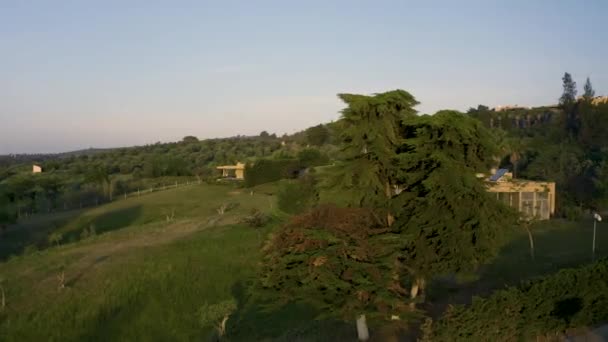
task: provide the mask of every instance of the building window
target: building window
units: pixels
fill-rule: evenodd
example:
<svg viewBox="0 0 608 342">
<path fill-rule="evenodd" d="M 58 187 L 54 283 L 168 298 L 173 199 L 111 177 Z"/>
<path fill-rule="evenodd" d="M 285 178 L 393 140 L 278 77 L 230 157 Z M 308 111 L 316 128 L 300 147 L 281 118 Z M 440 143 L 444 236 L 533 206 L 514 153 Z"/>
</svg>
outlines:
<svg viewBox="0 0 608 342">
<path fill-rule="evenodd" d="M 510 193 L 504 192 L 500 192 L 502 193 L 498 193 L 498 200 L 502 202 L 508 206 L 511 206 L 511 200 Z"/>
<path fill-rule="evenodd" d="M 537 210 L 535 215 L 542 219 L 548 219 L 550 215 L 549 200 L 549 193 L 547 192 L 540 192 L 536 193 L 536 204 L 535 209 Z"/>
<path fill-rule="evenodd" d="M 535 213 L 534 202 L 535 193 L 533 192 L 522 192 L 521 195 L 521 212 L 525 215 L 529 217 L 534 217 Z"/>
</svg>

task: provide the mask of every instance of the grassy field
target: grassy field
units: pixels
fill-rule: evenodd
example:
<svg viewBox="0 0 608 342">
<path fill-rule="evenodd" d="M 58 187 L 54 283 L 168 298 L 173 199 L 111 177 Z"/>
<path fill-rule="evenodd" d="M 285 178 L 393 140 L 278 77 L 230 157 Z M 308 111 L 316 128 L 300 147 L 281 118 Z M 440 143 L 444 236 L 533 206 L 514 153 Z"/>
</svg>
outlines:
<svg viewBox="0 0 608 342">
<path fill-rule="evenodd" d="M 448 304 L 469 304 L 473 296 L 488 296 L 493 290 L 503 288 L 507 286 L 518 285 L 522 282 L 554 273 L 560 269 L 581 266 L 592 262 L 592 253 L 593 221 L 589 219 L 577 222 L 571 222 L 563 220 L 556 220 L 542 221 L 531 227 L 535 248 L 534 259 L 530 252 L 530 245 L 527 232 L 523 229 L 514 232 L 509 242 L 501 251 L 498 257 L 491 263 L 482 267 L 479 271 L 473 274 L 461 274 L 454 278 L 443 279 L 434 283 L 429 290 L 428 300 L 435 303 L 430 309 L 437 314 Z M 608 223 L 600 223 L 597 227 L 595 260 L 608 257 Z"/>
<path fill-rule="evenodd" d="M 202 308 L 232 298 L 238 302 L 238 309 L 228 324 L 228 334 L 231 340 L 272 339 L 296 340 L 300 338 L 319 340 L 319 334 L 330 340 L 342 336 L 352 337 L 352 331 L 339 323 L 313 321 L 314 313 L 308 308 L 292 305 L 274 312 L 263 311 L 261 304 L 250 299 L 247 286 L 255 280 L 259 251 L 264 239 L 285 218 L 276 209 L 273 185 L 264 185 L 250 191 L 227 186 L 196 186 L 180 188 L 116 202 L 89 210 L 54 214 L 24 222 L 8 231 L 2 245 L 4 255 L 14 255 L 0 265 L 0 276 L 6 297 L 6 306 L 0 314 L 0 341 L 79 340 L 159 340 L 198 340 L 210 338 L 213 328 L 201 322 Z M 264 212 L 272 218 L 266 227 L 255 229 L 238 222 L 254 208 Z M 39 250 L 28 249 L 26 255 L 16 256 L 21 251 L 9 246 L 16 241 L 22 246 L 37 245 Z M 46 242 L 52 232 L 61 232 L 64 238 L 58 247 Z M 237 207 L 220 216 L 215 209 L 224 203 L 235 203 Z M 95 236 L 81 237 L 81 232 L 92 225 L 96 227 Z M 65 277 L 65 288 L 59 289 L 62 273 Z"/>
<path fill-rule="evenodd" d="M 338 322 L 313 320 L 315 312 L 304 306 L 290 305 L 276 311 L 266 311 L 251 293 L 250 286 L 256 279 L 260 248 L 266 236 L 287 218 L 276 209 L 275 184 L 269 184 L 249 190 L 217 185 L 195 185 L 119 201 L 88 210 L 59 213 L 30 219 L 8 230 L 0 241 L 0 275 L 7 305 L 0 313 L 0 341 L 76 340 L 123 341 L 207 340 L 213 333 L 213 328 L 200 320 L 205 306 L 231 299 L 237 301 L 237 309 L 227 324 L 227 338 L 233 341 L 270 340 L 295 341 L 316 341 L 355 340 L 354 326 Z M 499 257 L 476 274 L 464 275 L 453 281 L 443 281 L 432 284 L 427 298 L 436 304 L 428 310 L 440 312 L 447 303 L 467 303 L 473 294 L 488 294 L 491 290 L 570 266 L 591 262 L 592 221 L 574 223 L 555 220 L 541 223 L 533 228 L 536 247 L 535 260 L 531 259 L 526 231 L 516 232 Z M 238 222 L 254 208 L 265 212 L 272 219 L 264 228 L 254 229 Z M 600 223 L 597 239 L 597 258 L 608 256 L 608 232 Z M 235 207 L 221 216 L 216 210 L 221 204 L 234 203 Z M 48 241 L 52 233 L 61 233 L 60 243 Z M 378 330 L 373 329 L 375 340 L 383 340 Z M 93 226 L 96 234 L 82 234 Z M 59 289 L 63 273 L 65 288 Z"/>
</svg>

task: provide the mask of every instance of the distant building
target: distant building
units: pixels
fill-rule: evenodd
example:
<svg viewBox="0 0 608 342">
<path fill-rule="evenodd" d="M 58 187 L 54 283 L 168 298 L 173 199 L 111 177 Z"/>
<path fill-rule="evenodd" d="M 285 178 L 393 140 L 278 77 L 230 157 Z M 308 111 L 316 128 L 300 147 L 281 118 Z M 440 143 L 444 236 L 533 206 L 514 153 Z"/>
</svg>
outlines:
<svg viewBox="0 0 608 342">
<path fill-rule="evenodd" d="M 517 105 L 506 105 L 496 106 L 496 107 L 492 109 L 497 112 L 505 111 L 509 110 L 522 109 L 530 109 L 530 107 L 522 106 L 520 106 L 516 104 Z"/>
<path fill-rule="evenodd" d="M 35 173 L 41 173 L 42 171 L 42 167 L 38 165 L 34 164 L 33 167 L 33 168 L 32 172 Z"/>
<path fill-rule="evenodd" d="M 244 180 L 244 176 L 245 164 L 239 162 L 238 161 L 236 165 L 232 165 L 218 166 L 217 169 L 222 171 L 222 177 L 225 178 L 231 178 L 239 180 Z"/>
<path fill-rule="evenodd" d="M 496 198 L 506 204 L 516 209 L 528 217 L 544 220 L 548 219 L 555 213 L 555 198 L 556 190 L 554 182 L 540 182 L 518 179 L 513 179 L 512 174 L 506 169 L 500 169 L 492 173 L 493 175 L 487 179 L 488 191 L 496 194 Z"/>
<path fill-rule="evenodd" d="M 592 99 L 592 104 L 597 105 L 604 104 L 608 103 L 608 96 L 599 96 Z"/>
</svg>

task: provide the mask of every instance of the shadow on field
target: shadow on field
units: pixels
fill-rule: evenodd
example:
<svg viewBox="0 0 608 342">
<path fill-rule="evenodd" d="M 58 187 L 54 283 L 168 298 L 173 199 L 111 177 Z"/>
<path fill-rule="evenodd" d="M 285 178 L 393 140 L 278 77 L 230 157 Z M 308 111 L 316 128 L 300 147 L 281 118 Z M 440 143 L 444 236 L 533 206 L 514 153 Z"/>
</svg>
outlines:
<svg viewBox="0 0 608 342">
<path fill-rule="evenodd" d="M 469 282 L 452 276 L 434 280 L 428 290 L 426 308 L 434 319 L 440 316 L 449 304 L 470 304 L 473 296 L 489 296 L 493 291 L 510 286 L 518 286 L 523 282 L 555 273 L 562 269 L 579 267 L 593 262 L 591 250 L 593 233 L 593 223 L 585 221 L 576 223 L 565 223 L 557 221 L 548 221 L 532 228 L 534 244 L 534 258 L 532 258 L 529 239 L 525 230 L 517 232 L 510 242 L 502 248 L 497 258 L 489 264 L 484 266 L 475 275 L 468 275 Z M 602 232 L 598 226 L 596 239 L 596 247 L 595 260 L 608 256 L 608 230 Z"/>
<path fill-rule="evenodd" d="M 42 250 L 50 247 L 55 243 L 66 243 L 79 241 L 90 236 L 124 228 L 132 224 L 141 217 L 142 211 L 142 205 L 137 205 L 113 210 L 97 215 L 90 216 L 86 215 L 70 219 L 65 218 L 49 220 L 39 223 L 32 224 L 28 222 L 13 225 L 0 236 L 0 261 L 5 261 L 13 255 L 17 255 L 26 254 L 38 250 Z M 50 236 L 56 231 L 61 233 L 61 238 L 57 241 L 50 241 Z M 64 231 L 64 227 L 69 227 L 73 228 Z"/>
<path fill-rule="evenodd" d="M 21 223 L 15 224 L 10 227 L 0 235 L 0 261 L 4 261 L 13 256 L 24 254 L 37 250 L 46 248 L 48 233 L 58 229 L 69 221 L 62 218 L 58 219 L 50 220 L 42 226 Z"/>
<path fill-rule="evenodd" d="M 78 228 L 69 231 L 64 234 L 62 241 L 73 242 L 86 238 L 92 235 L 100 234 L 121 229 L 129 226 L 139 218 L 141 217 L 142 211 L 142 205 L 135 205 L 129 207 L 112 210 L 99 215 L 78 219 Z"/>
<path fill-rule="evenodd" d="M 255 340 L 290 341 L 353 341 L 357 339 L 354 323 L 350 324 L 334 320 L 315 320 L 316 312 L 308 306 L 291 303 L 277 308 L 267 305 L 256 295 L 251 293 L 251 286 L 238 281 L 232 288 L 232 295 L 237 301 L 237 309 L 228 322 L 228 338 L 232 341 L 250 341 Z"/>
</svg>

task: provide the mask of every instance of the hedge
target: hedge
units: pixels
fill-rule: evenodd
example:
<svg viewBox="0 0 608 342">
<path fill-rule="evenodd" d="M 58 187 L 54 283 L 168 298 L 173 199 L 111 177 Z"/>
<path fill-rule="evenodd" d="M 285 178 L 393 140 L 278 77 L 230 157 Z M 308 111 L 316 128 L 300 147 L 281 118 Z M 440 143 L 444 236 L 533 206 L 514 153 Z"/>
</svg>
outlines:
<svg viewBox="0 0 608 342">
<path fill-rule="evenodd" d="M 245 168 L 245 186 L 250 187 L 287 178 L 295 178 L 302 167 L 300 161 L 296 159 L 279 159 L 275 160 L 267 159 L 261 159 L 252 164 L 247 164 Z"/>
<path fill-rule="evenodd" d="M 287 180 L 282 183 L 279 189 L 277 198 L 279 209 L 286 213 L 293 214 L 299 214 L 311 208 L 317 204 L 319 199 L 319 194 L 316 185 L 316 180 L 313 175 L 307 175 L 297 180 Z"/>
<path fill-rule="evenodd" d="M 572 329 L 588 327 L 608 321 L 608 260 L 603 260 L 594 264 L 576 269 L 566 269 L 542 279 L 526 283 L 519 287 L 511 287 L 496 292 L 488 298 L 475 298 L 469 307 L 458 306 L 449 308 L 441 319 L 436 322 L 428 321 L 425 328 L 424 341 L 502 341 L 533 340 L 541 336 L 555 336 Z"/>
</svg>

